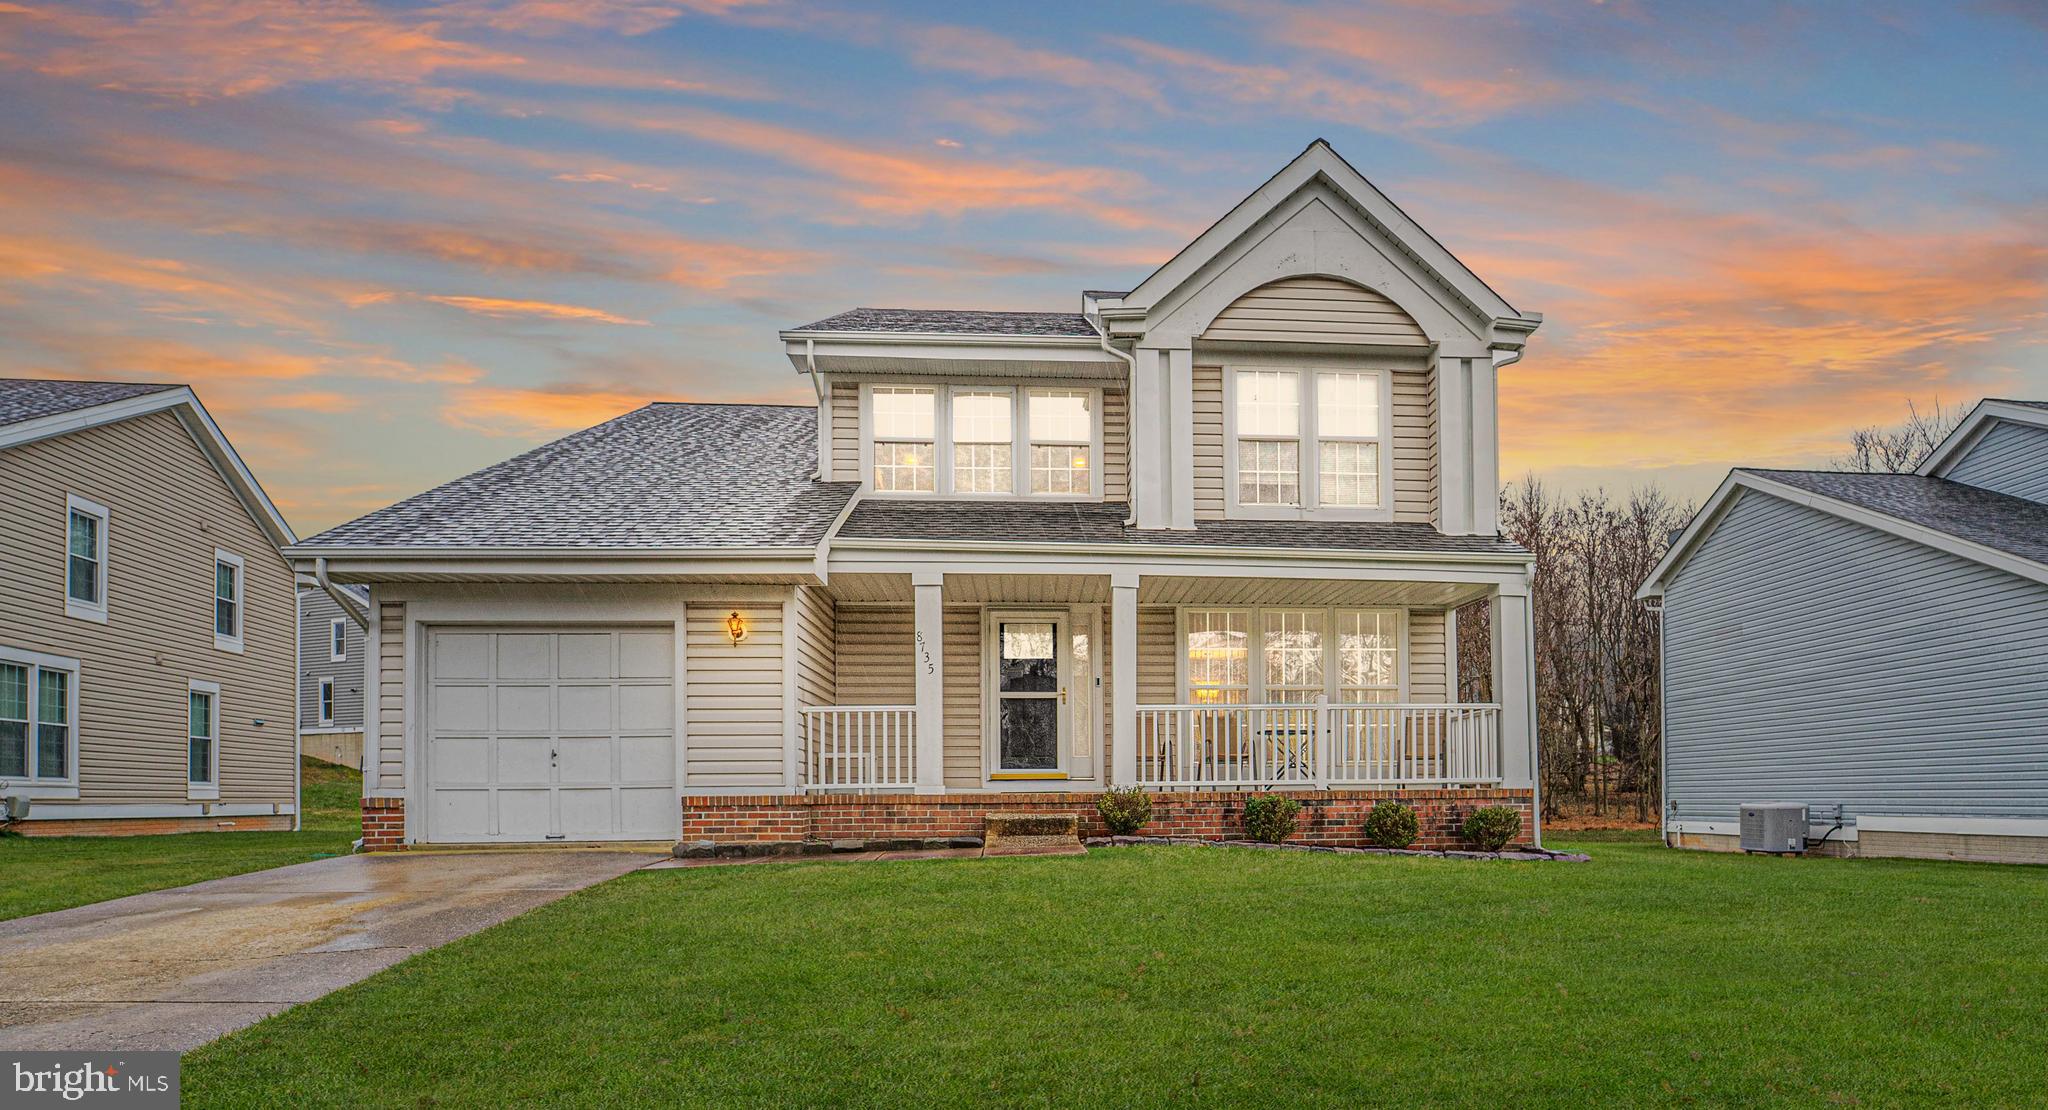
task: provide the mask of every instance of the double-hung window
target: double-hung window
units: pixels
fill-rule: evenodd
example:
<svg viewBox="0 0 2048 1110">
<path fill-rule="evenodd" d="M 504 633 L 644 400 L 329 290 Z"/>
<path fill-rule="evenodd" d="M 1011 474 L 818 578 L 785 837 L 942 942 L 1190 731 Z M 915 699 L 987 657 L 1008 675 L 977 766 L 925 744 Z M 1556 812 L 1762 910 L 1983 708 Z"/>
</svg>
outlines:
<svg viewBox="0 0 2048 1110">
<path fill-rule="evenodd" d="M 188 797 L 218 797 L 219 702 L 220 686 L 214 683 L 194 680 L 189 683 L 188 698 Z"/>
<path fill-rule="evenodd" d="M 952 478 L 954 492 L 964 494 L 1006 494 L 1014 492 L 1012 395 L 1008 390 L 954 390 L 950 396 L 953 455 Z"/>
<path fill-rule="evenodd" d="M 929 387 L 875 387 L 872 394 L 874 437 L 874 486 L 878 492 L 907 493 L 931 493 L 937 491 L 936 442 L 936 390 Z"/>
<path fill-rule="evenodd" d="M 319 678 L 318 694 L 318 721 L 321 726 L 331 726 L 334 722 L 334 679 L 330 677 Z"/>
<path fill-rule="evenodd" d="M 214 613 L 214 642 L 218 649 L 239 652 L 243 650 L 244 597 L 244 562 L 240 557 L 216 548 L 214 563 L 213 609 Z"/>
<path fill-rule="evenodd" d="M 1185 609 L 1180 616 L 1186 700 L 1191 704 L 1308 704 L 1325 697 L 1332 703 L 1399 702 L 1402 693 L 1400 657 L 1405 610 L 1387 609 L 1269 607 Z"/>
<path fill-rule="evenodd" d="M 1380 371 L 1240 369 L 1233 375 L 1235 505 L 1263 514 L 1326 510 L 1342 515 L 1377 515 L 1388 507 L 1384 376 Z"/>
<path fill-rule="evenodd" d="M 330 621 L 330 661 L 341 662 L 346 660 L 345 631 L 345 619 L 336 618 Z"/>
<path fill-rule="evenodd" d="M 77 688 L 79 661 L 0 647 L 0 784 L 64 788 L 75 787 Z"/>
<path fill-rule="evenodd" d="M 107 621 L 107 592 L 108 579 L 107 560 L 109 510 L 94 502 L 70 494 L 67 499 L 65 578 L 65 607 L 68 616 L 103 622 Z"/>
<path fill-rule="evenodd" d="M 1030 437 L 1030 492 L 1034 494 L 1087 495 L 1094 491 L 1091 454 L 1094 433 L 1093 394 L 1087 390 L 1028 390 Z"/>
</svg>

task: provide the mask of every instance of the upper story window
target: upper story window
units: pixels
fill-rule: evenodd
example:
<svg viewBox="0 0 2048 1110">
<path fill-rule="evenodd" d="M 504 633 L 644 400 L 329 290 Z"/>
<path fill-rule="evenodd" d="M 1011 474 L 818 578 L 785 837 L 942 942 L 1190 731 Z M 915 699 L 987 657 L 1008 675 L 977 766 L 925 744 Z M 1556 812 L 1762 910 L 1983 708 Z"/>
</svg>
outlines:
<svg viewBox="0 0 2048 1110">
<path fill-rule="evenodd" d="M 1385 448 L 1390 436 L 1386 399 L 1387 377 L 1380 371 L 1344 370 L 1240 369 L 1232 375 L 1234 440 L 1233 462 L 1235 505 L 1256 515 L 1286 515 L 1318 511 L 1337 516 L 1381 517 L 1389 509 L 1390 487 Z"/>
<path fill-rule="evenodd" d="M 218 649 L 240 652 L 243 648 L 243 597 L 244 563 L 239 556 L 217 549 L 214 562 L 214 619 L 215 645 Z"/>
<path fill-rule="evenodd" d="M 0 647 L 0 779 L 24 782 L 31 786 L 74 783 L 78 661 Z"/>
<path fill-rule="evenodd" d="M 73 495 L 67 497 L 67 536 L 65 582 L 65 602 L 67 615 L 103 622 L 107 619 L 107 551 L 109 511 L 97 503 Z"/>
<path fill-rule="evenodd" d="M 928 494 L 969 497 L 1017 496 L 1020 492 L 1041 497 L 1092 498 L 1101 494 L 1096 463 L 1101 447 L 1100 392 L 1090 388 L 1017 388 L 995 385 L 914 386 L 877 385 L 867 387 L 872 492 L 882 494 Z"/>
<path fill-rule="evenodd" d="M 330 621 L 330 661 L 339 662 L 346 660 L 345 635 L 345 619 L 337 618 Z"/>
<path fill-rule="evenodd" d="M 873 392 L 874 458 L 874 485 L 879 492 L 934 492 L 937 488 L 936 445 L 936 390 L 931 388 L 877 387 Z"/>
</svg>

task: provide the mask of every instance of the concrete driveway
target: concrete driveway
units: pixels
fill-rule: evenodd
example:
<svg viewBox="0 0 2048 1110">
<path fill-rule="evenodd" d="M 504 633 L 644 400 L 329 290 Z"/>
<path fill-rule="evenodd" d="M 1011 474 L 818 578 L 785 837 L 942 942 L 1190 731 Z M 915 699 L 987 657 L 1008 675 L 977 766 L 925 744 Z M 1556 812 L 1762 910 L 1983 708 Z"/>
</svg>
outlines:
<svg viewBox="0 0 2048 1110">
<path fill-rule="evenodd" d="M 237 876 L 0 923 L 0 1049 L 188 1050 L 286 1008 L 346 986 L 409 957 L 665 857 L 652 852 L 558 849 L 541 851 L 427 852 L 341 857 Z"/>
</svg>

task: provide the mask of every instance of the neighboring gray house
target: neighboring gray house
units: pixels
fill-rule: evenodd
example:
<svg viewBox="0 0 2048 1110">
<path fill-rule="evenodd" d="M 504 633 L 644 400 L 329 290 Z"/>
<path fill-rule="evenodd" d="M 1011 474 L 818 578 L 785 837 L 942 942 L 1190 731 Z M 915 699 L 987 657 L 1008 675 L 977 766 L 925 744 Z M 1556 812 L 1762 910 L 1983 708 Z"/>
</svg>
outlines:
<svg viewBox="0 0 2048 1110">
<path fill-rule="evenodd" d="M 360 770 L 362 762 L 363 734 L 364 639 L 362 626 L 347 616 L 333 597 L 318 588 L 299 589 L 299 629 L 297 683 L 299 735 L 303 754 Z M 342 586 L 367 606 L 367 589 Z"/>
<path fill-rule="evenodd" d="M 1739 806 L 1757 801 L 1807 804 L 1812 835 L 1849 854 L 2048 863 L 2048 403 L 1987 399 L 1910 475 L 1736 469 L 1713 495 L 1639 593 L 1663 602 L 1666 841 L 1678 847 L 1735 849 Z"/>
</svg>

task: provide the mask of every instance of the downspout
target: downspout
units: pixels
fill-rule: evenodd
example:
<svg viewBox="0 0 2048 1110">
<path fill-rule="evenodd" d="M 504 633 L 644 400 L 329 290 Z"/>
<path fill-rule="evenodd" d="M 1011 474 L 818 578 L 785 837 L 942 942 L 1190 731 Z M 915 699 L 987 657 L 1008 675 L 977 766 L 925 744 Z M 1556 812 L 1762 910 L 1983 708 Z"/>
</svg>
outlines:
<svg viewBox="0 0 2048 1110">
<path fill-rule="evenodd" d="M 813 382 L 814 394 L 818 403 L 819 416 L 817 421 L 821 438 L 823 438 L 828 417 L 827 399 L 823 388 L 822 379 L 817 370 L 815 359 L 815 339 L 805 338 L 805 357 L 808 375 Z M 813 475 L 814 480 L 822 481 L 826 479 L 822 462 Z M 824 452 L 830 449 L 830 445 L 821 442 L 819 449 L 822 458 Z"/>
<path fill-rule="evenodd" d="M 1134 356 L 1123 352 L 1113 346 L 1099 317 L 1090 315 L 1088 319 L 1095 328 L 1101 350 L 1123 361 L 1126 366 L 1127 396 L 1134 387 Z M 1135 499 L 1131 499 L 1129 513 L 1123 524 L 1127 528 L 1136 526 Z M 1130 402 L 1126 400 L 1127 411 Z M 1127 483 L 1132 480 L 1127 476 Z M 1130 453 L 1127 448 L 1127 458 Z"/>
<path fill-rule="evenodd" d="M 367 631 L 369 626 L 369 612 L 356 598 L 330 580 L 327 557 L 317 557 L 314 562 L 314 571 L 317 584 L 359 627 Z"/>
</svg>

